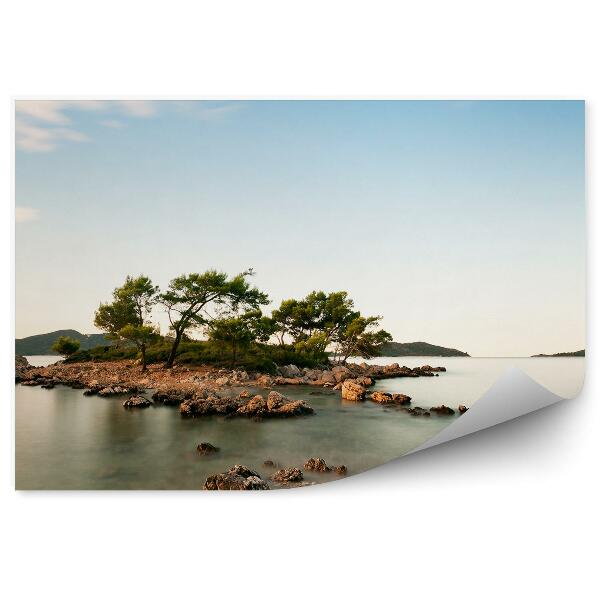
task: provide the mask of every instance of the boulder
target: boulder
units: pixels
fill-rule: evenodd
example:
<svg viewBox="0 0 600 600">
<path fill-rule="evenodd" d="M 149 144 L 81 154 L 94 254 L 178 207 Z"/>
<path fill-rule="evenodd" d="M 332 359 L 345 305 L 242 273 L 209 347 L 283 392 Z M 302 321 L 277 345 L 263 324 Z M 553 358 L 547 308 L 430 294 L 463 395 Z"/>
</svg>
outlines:
<svg viewBox="0 0 600 600">
<path fill-rule="evenodd" d="M 280 408 L 269 412 L 275 416 L 281 416 L 285 417 L 292 416 L 298 416 L 312 414 L 314 413 L 314 409 L 307 404 L 301 400 L 284 403 Z"/>
<path fill-rule="evenodd" d="M 256 380 L 257 385 L 261 387 L 271 387 L 273 384 L 273 378 L 268 375 L 260 375 Z"/>
<path fill-rule="evenodd" d="M 271 391 L 268 395 L 267 400 L 267 409 L 270 411 L 277 409 L 284 405 L 288 400 L 280 393 L 275 391 Z"/>
<path fill-rule="evenodd" d="M 317 457 L 313 457 L 304 462 L 304 469 L 309 471 L 324 472 L 328 472 L 333 471 L 339 475 L 343 475 L 347 474 L 347 468 L 345 465 L 331 466 L 327 465 L 324 459 Z"/>
<path fill-rule="evenodd" d="M 295 482 L 303 480 L 303 474 L 301 470 L 295 467 L 291 467 L 278 470 L 271 477 L 271 479 L 276 482 L 285 483 Z"/>
<path fill-rule="evenodd" d="M 314 457 L 308 459 L 304 464 L 304 469 L 310 471 L 326 472 L 330 470 L 326 463 L 324 459 L 318 457 Z"/>
<path fill-rule="evenodd" d="M 17 355 L 15 357 L 15 382 L 19 382 L 26 378 L 28 370 L 32 368 L 25 356 Z"/>
<path fill-rule="evenodd" d="M 219 448 L 207 442 L 202 442 L 197 445 L 197 450 L 199 454 L 206 455 L 214 453 L 219 451 Z"/>
<path fill-rule="evenodd" d="M 279 367 L 278 369 L 280 373 L 283 377 L 290 378 L 299 378 L 303 376 L 302 372 L 296 365 L 290 364 L 290 365 Z"/>
<path fill-rule="evenodd" d="M 360 401 L 364 400 L 365 392 L 365 388 L 353 381 L 349 380 L 344 380 L 341 391 L 342 399 L 353 401 Z"/>
<path fill-rule="evenodd" d="M 145 408 L 151 405 L 153 403 L 146 398 L 142 396 L 136 395 L 138 396 L 132 396 L 123 402 L 123 406 L 127 408 Z"/>
<path fill-rule="evenodd" d="M 392 402 L 392 396 L 391 394 L 379 391 L 374 391 L 376 392 L 371 393 L 370 398 L 372 401 L 383 404 L 387 404 Z"/>
<path fill-rule="evenodd" d="M 324 371 L 321 376 L 320 380 L 323 384 L 328 383 L 334 385 L 338 382 L 333 372 L 331 371 Z"/>
<path fill-rule="evenodd" d="M 304 374 L 306 378 L 312 381 L 321 379 L 323 372 L 322 370 L 316 369 L 307 369 Z"/>
<path fill-rule="evenodd" d="M 430 412 L 434 412 L 439 415 L 454 415 L 455 411 L 449 407 L 448 407 L 444 405 L 440 405 L 440 406 L 429 408 Z"/>
<path fill-rule="evenodd" d="M 408 396 L 404 394 L 396 393 L 392 395 L 392 401 L 394 404 L 407 405 L 411 403 L 411 397 Z"/>
<path fill-rule="evenodd" d="M 187 417 L 194 417 L 208 415 L 228 415 L 234 413 L 240 407 L 240 401 L 233 398 L 219 398 L 216 396 L 212 395 L 205 399 L 201 398 L 195 398 L 186 400 L 180 404 L 179 410 L 181 415 Z"/>
<path fill-rule="evenodd" d="M 237 409 L 238 414 L 243 414 L 251 416 L 255 415 L 260 412 L 264 412 L 267 408 L 267 402 L 261 395 L 256 395 L 247 402 L 247 403 Z"/>
<path fill-rule="evenodd" d="M 225 472 L 209 476 L 206 480 L 203 487 L 204 490 L 265 490 L 269 489 L 267 482 L 262 479 L 259 474 L 242 465 L 235 465 Z"/>
<path fill-rule="evenodd" d="M 343 382 L 346 379 L 352 378 L 354 376 L 352 372 L 347 367 L 340 365 L 333 367 L 331 371 L 334 376 L 337 383 Z"/>
</svg>

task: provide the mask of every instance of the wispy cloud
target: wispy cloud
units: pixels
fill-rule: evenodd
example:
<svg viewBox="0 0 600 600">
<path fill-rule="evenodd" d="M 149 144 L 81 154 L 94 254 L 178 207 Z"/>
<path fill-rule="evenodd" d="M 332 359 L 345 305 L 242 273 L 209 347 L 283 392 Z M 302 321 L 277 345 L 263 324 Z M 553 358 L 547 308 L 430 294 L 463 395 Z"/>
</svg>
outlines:
<svg viewBox="0 0 600 600">
<path fill-rule="evenodd" d="M 31 207 L 17 205 L 15 212 L 15 218 L 17 223 L 20 223 L 37 220 L 39 217 L 39 210 Z"/>
<path fill-rule="evenodd" d="M 73 127 L 69 111 L 94 111 L 105 114 L 110 112 L 138 118 L 145 118 L 153 116 L 157 111 L 157 103 L 152 101 L 138 100 L 121 100 L 109 101 L 87 100 L 66 101 L 58 100 L 18 100 L 16 104 L 15 130 L 17 147 L 23 150 L 31 152 L 48 152 L 54 150 L 63 142 L 82 142 L 90 139 L 87 135 Z M 101 123 L 107 127 L 118 128 L 122 126 L 121 122 L 116 119 L 106 119 Z"/>
<path fill-rule="evenodd" d="M 15 123 L 15 135 L 17 147 L 32 152 L 48 152 L 54 150 L 62 141 L 81 142 L 87 141 L 89 138 L 83 133 L 73 129 L 64 127 L 51 127 L 43 126 L 21 119 L 17 119 Z"/>
<path fill-rule="evenodd" d="M 239 101 L 210 101 L 179 101 L 175 103 L 180 110 L 187 112 L 188 114 L 201 120 L 208 121 L 217 120 L 236 112 L 243 108 L 243 103 Z"/>
</svg>

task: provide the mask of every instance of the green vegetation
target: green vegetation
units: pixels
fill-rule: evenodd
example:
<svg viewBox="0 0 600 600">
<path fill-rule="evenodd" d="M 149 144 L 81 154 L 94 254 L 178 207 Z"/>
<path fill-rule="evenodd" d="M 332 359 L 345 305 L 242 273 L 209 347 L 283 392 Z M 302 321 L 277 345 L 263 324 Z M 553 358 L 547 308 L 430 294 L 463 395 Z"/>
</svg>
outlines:
<svg viewBox="0 0 600 600">
<path fill-rule="evenodd" d="M 469 354 L 458 350 L 434 345 L 423 342 L 412 342 L 408 343 L 388 342 L 383 345 L 380 350 L 382 356 L 396 357 L 407 356 L 430 356 L 453 357 L 469 357 Z"/>
<path fill-rule="evenodd" d="M 171 328 L 175 336 L 165 366 L 168 368 L 172 367 L 180 344 L 187 331 L 191 329 L 212 324 L 217 318 L 214 312 L 227 311 L 234 313 L 241 309 L 251 310 L 268 303 L 268 296 L 249 284 L 246 278 L 253 275 L 253 271 L 250 269 L 228 280 L 227 273 L 210 270 L 201 274 L 195 273 L 181 275 L 171 281 L 167 290 L 160 295 L 160 302 L 167 312 Z"/>
<path fill-rule="evenodd" d="M 127 277 L 124 283 L 113 291 L 111 302 L 100 304 L 95 314 L 94 324 L 105 333 L 105 339 L 114 343 L 72 352 L 67 361 L 112 360 L 139 357 L 143 371 L 149 363 L 162 363 L 169 369 L 176 363 L 196 365 L 208 364 L 274 373 L 277 365 L 293 363 L 300 367 L 312 367 L 333 361 L 344 364 L 350 356 L 373 357 L 378 355 L 383 345 L 391 340 L 391 335 L 379 327 L 381 316 L 364 317 L 355 307 L 352 300 L 345 291 L 332 292 L 314 291 L 301 299 L 286 299 L 268 317 L 259 308 L 269 303 L 267 294 L 250 285 L 249 280 L 254 272 L 250 269 L 231 278 L 225 273 L 213 270 L 181 275 L 171 281 L 167 290 L 161 293 L 147 276 Z M 164 309 L 169 319 L 170 329 L 168 336 L 161 336 L 157 326 L 151 322 L 152 310 L 158 305 Z M 202 334 L 206 339 L 194 340 L 189 337 L 193 330 Z"/>
<path fill-rule="evenodd" d="M 147 364 L 146 349 L 159 335 L 158 330 L 149 321 L 150 314 L 153 306 L 157 301 L 158 287 L 153 285 L 148 277 L 141 275 L 136 278 L 128 276 L 124 284 L 113 291 L 113 303 L 101 304 L 95 314 L 95 325 L 106 332 L 109 339 L 129 342 L 136 346 L 141 355 L 142 371 L 146 370 Z"/>
<path fill-rule="evenodd" d="M 52 350 L 66 358 L 74 354 L 78 350 L 80 346 L 80 342 L 78 340 L 71 338 L 67 336 L 60 336 L 52 346 Z"/>
</svg>

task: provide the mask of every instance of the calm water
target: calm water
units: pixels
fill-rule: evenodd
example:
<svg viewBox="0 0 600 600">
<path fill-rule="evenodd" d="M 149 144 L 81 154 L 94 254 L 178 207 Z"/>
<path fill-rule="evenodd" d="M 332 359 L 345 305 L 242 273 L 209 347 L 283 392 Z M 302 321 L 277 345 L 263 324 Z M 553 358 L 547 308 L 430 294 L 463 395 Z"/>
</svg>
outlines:
<svg viewBox="0 0 600 600">
<path fill-rule="evenodd" d="M 371 402 L 343 403 L 337 393 L 306 386 L 289 386 L 278 390 L 288 396 L 307 400 L 316 411 L 316 415 L 302 418 L 256 422 L 244 418 L 228 420 L 217 417 L 182 419 L 176 407 L 160 406 L 128 411 L 122 407 L 123 398 L 84 397 L 81 391 L 60 386 L 50 390 L 16 385 L 16 488 L 21 489 L 200 489 L 207 475 L 221 471 L 236 463 L 244 464 L 267 476 L 271 473 L 262 463 L 269 458 L 283 466 L 300 466 L 309 456 L 321 456 L 330 464 L 346 464 L 351 475 L 402 455 L 435 434 L 456 417 L 415 418 L 393 408 L 384 408 Z M 384 380 L 375 388 L 405 393 L 413 397 L 413 405 L 428 407 L 442 403 L 455 408 L 459 404 L 472 405 L 507 368 L 516 365 L 552 391 L 565 397 L 576 396 L 584 380 L 584 358 L 511 359 L 433 358 L 406 357 L 374 359 L 379 364 L 395 362 L 409 366 L 427 364 L 447 366 L 448 372 L 429 378 Z M 222 449 L 215 456 L 199 457 L 194 447 L 201 441 L 208 441 Z M 28 357 L 31 364 L 48 364 L 58 357 Z M 319 482 L 338 477 L 334 475 L 307 475 L 306 479 Z"/>
</svg>

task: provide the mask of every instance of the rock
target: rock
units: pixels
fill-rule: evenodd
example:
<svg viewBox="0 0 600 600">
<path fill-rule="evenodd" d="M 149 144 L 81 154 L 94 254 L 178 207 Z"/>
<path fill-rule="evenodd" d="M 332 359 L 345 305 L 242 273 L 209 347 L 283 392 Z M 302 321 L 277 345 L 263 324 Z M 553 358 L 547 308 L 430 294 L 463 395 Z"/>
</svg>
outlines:
<svg viewBox="0 0 600 600">
<path fill-rule="evenodd" d="M 324 371 L 322 374 L 321 379 L 320 379 L 323 384 L 328 383 L 332 385 L 334 385 L 338 382 L 333 372 L 329 371 Z"/>
<path fill-rule="evenodd" d="M 15 382 L 19 382 L 25 379 L 28 375 L 28 371 L 32 368 L 25 356 L 17 355 L 15 357 Z"/>
<path fill-rule="evenodd" d="M 316 457 L 314 457 L 307 460 L 304 464 L 304 468 L 305 470 L 322 472 L 326 472 L 330 470 L 326 463 L 324 459 Z"/>
<path fill-rule="evenodd" d="M 259 376 L 256 380 L 257 385 L 261 387 L 272 387 L 273 383 L 273 378 L 267 375 L 261 375 L 263 376 Z"/>
<path fill-rule="evenodd" d="M 219 398 L 216 396 L 212 395 L 207 398 L 195 398 L 186 400 L 180 404 L 179 410 L 181 415 L 187 417 L 193 417 L 209 415 L 228 415 L 234 413 L 240 407 L 240 401 L 232 398 Z"/>
<path fill-rule="evenodd" d="M 281 393 L 275 391 L 271 391 L 268 395 L 267 400 L 267 410 L 274 410 L 279 408 L 288 401 Z"/>
<path fill-rule="evenodd" d="M 344 380 L 341 391 L 342 399 L 353 401 L 360 401 L 364 400 L 365 392 L 365 388 L 351 380 Z"/>
<path fill-rule="evenodd" d="M 267 482 L 262 479 L 259 474 L 242 465 L 235 465 L 226 472 L 209 476 L 204 483 L 203 489 L 208 490 L 269 490 Z"/>
<path fill-rule="evenodd" d="M 53 389 L 55 386 L 55 384 L 53 383 L 45 383 L 40 386 L 44 389 Z"/>
<path fill-rule="evenodd" d="M 123 406 L 127 408 L 144 408 L 149 406 L 153 403 L 146 398 L 142 396 L 132 396 L 123 402 Z"/>
<path fill-rule="evenodd" d="M 99 396 L 108 396 L 125 394 L 134 393 L 138 391 L 136 387 L 127 387 L 119 385 L 112 386 L 108 386 L 104 387 L 97 392 Z"/>
<path fill-rule="evenodd" d="M 458 408 L 458 412 L 461 414 L 463 414 L 468 411 L 468 408 L 464 405 L 459 405 Z"/>
<path fill-rule="evenodd" d="M 319 380 L 321 379 L 323 371 L 318 369 L 307 369 L 304 374 L 306 378 L 312 381 Z"/>
<path fill-rule="evenodd" d="M 370 400 L 383 404 L 387 404 L 392 402 L 392 395 L 388 393 L 378 391 L 374 391 L 370 396 Z"/>
<path fill-rule="evenodd" d="M 275 467 L 275 462 L 269 459 L 268 459 L 263 462 L 264 467 L 265 466 L 270 467 Z"/>
<path fill-rule="evenodd" d="M 405 405 L 410 404 L 411 400 L 409 396 L 402 394 L 391 394 L 383 392 L 378 391 L 371 393 L 370 398 L 371 400 L 382 404 L 390 404 Z"/>
<path fill-rule="evenodd" d="M 247 403 L 237 409 L 237 413 L 246 415 L 251 416 L 255 415 L 260 412 L 265 412 L 267 409 L 267 402 L 261 395 L 256 395 L 247 402 Z"/>
<path fill-rule="evenodd" d="M 333 471 L 339 475 L 343 475 L 347 474 L 347 468 L 345 465 L 331 466 L 331 467 L 327 465 L 324 459 L 316 457 L 314 457 L 307 460 L 304 465 L 305 470 L 311 471 L 324 472 L 328 472 Z"/>
<path fill-rule="evenodd" d="M 202 442 L 197 445 L 197 450 L 199 454 L 206 455 L 211 454 L 219 451 L 219 448 L 207 442 Z"/>
<path fill-rule="evenodd" d="M 295 482 L 303 480 L 303 474 L 301 470 L 295 467 L 281 469 L 275 472 L 271 477 L 272 480 L 283 483 Z"/>
<path fill-rule="evenodd" d="M 231 382 L 229 377 L 224 376 L 224 377 L 217 378 L 214 383 L 219 386 L 226 386 L 230 385 Z"/>
<path fill-rule="evenodd" d="M 301 400 L 284 403 L 280 408 L 269 412 L 272 414 L 280 416 L 298 416 L 312 414 L 314 413 L 314 409 Z"/>
<path fill-rule="evenodd" d="M 177 388 L 164 388 L 155 391 L 152 395 L 152 399 L 156 402 L 159 402 L 165 405 L 172 406 L 179 405 L 187 399 L 190 399 L 196 396 L 200 397 L 204 394 L 206 394 L 206 390 L 203 389 L 194 391 L 190 390 L 185 390 Z"/>
<path fill-rule="evenodd" d="M 332 368 L 332 372 L 335 378 L 336 382 L 340 383 L 347 379 L 354 377 L 352 371 L 346 367 L 341 365 L 339 365 Z"/>
<path fill-rule="evenodd" d="M 448 407 L 444 405 L 442 405 L 435 407 L 431 407 L 429 410 L 432 412 L 434 412 L 439 415 L 454 415 L 455 411 L 449 407 Z"/>
<path fill-rule="evenodd" d="M 238 397 L 241 399 L 245 398 L 249 398 L 250 396 L 251 395 L 249 390 L 245 389 L 240 392 L 240 393 Z"/>
<path fill-rule="evenodd" d="M 364 377 L 359 377 L 355 379 L 355 382 L 365 387 L 369 387 L 369 386 L 373 385 L 373 379 L 370 377 L 366 377 L 362 376 Z"/>
<path fill-rule="evenodd" d="M 281 375 L 286 378 L 301 378 L 303 375 L 302 371 L 295 365 L 291 364 L 290 365 L 279 367 L 278 370 Z"/>
</svg>

